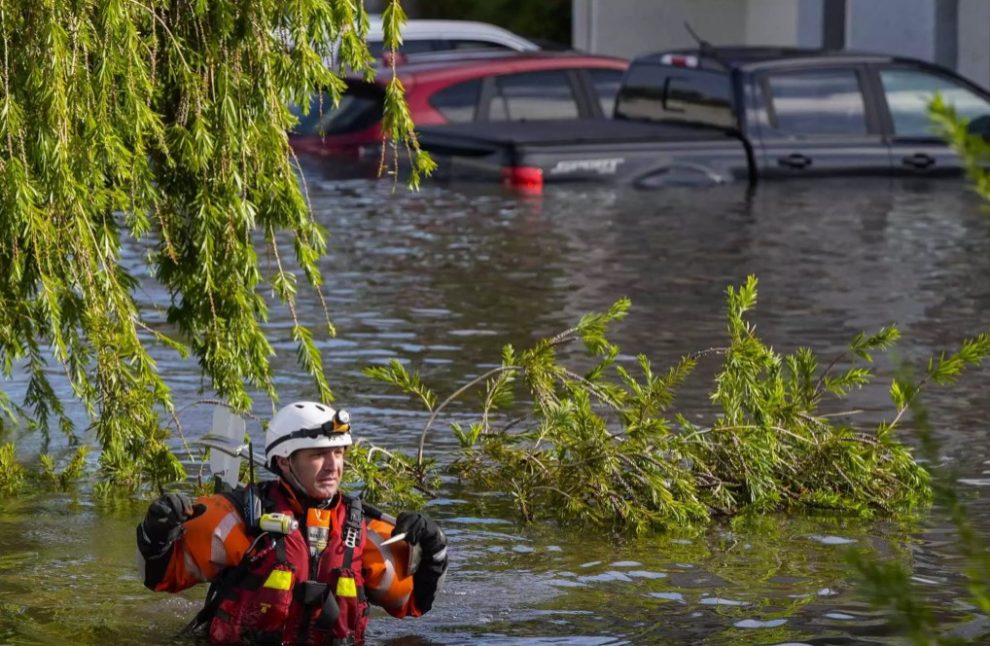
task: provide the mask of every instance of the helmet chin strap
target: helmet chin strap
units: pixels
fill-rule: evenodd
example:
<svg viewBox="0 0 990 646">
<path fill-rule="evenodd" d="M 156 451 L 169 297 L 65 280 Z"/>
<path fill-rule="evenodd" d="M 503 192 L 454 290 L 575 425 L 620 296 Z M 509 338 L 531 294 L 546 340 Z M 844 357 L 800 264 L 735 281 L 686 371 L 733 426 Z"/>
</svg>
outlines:
<svg viewBox="0 0 990 646">
<path fill-rule="evenodd" d="M 307 497 L 308 495 L 295 473 L 291 460 L 292 459 L 288 459 L 288 473 L 283 474 L 291 486 L 299 493 Z"/>
<path fill-rule="evenodd" d="M 283 475 L 292 488 L 296 490 L 300 497 L 300 502 L 304 502 L 309 507 L 324 508 L 329 507 L 331 502 L 336 498 L 336 494 L 328 499 L 318 499 L 311 497 L 301 483 L 294 471 L 291 458 L 287 458 L 288 466 L 288 473 Z"/>
</svg>

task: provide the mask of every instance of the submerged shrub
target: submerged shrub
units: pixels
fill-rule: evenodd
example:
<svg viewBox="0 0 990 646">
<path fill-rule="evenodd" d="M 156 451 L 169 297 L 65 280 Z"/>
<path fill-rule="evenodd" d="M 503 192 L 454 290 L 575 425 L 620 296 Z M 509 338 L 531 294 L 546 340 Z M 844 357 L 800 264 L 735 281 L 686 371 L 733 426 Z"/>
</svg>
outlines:
<svg viewBox="0 0 990 646">
<path fill-rule="evenodd" d="M 58 471 L 54 457 L 46 453 L 41 455 L 39 459 L 41 469 L 38 478 L 47 486 L 58 491 L 66 491 L 70 489 L 83 477 L 85 469 L 85 459 L 91 447 L 82 444 L 76 450 L 69 462 L 62 468 L 61 472 Z"/>
<path fill-rule="evenodd" d="M 690 374 L 701 354 L 687 355 L 665 373 L 656 373 L 647 357 L 639 355 L 635 372 L 614 364 L 620 350 L 605 337 L 608 324 L 626 315 L 630 301 L 620 300 L 605 313 L 584 316 L 575 327 L 520 352 L 506 345 L 500 366 L 469 382 L 437 407 L 435 394 L 398 363 L 366 369 L 366 374 L 416 396 L 433 412 L 421 438 L 418 465 L 424 465 L 424 440 L 439 412 L 451 401 L 475 386 L 485 389 L 480 420 L 466 428 L 454 423 L 452 430 L 461 445 L 460 456 L 447 468 L 474 486 L 510 495 L 524 521 L 552 517 L 560 521 L 589 523 L 619 531 L 639 532 L 749 511 L 762 512 L 800 508 L 827 508 L 866 516 L 907 511 L 931 501 L 930 476 L 894 432 L 915 392 L 896 380 L 890 389 L 895 418 L 869 430 L 859 429 L 818 412 L 826 398 L 840 399 L 873 379 L 871 353 L 888 349 L 900 336 L 895 326 L 856 336 L 843 354 L 822 367 L 811 349 L 803 348 L 783 356 L 762 342 L 744 316 L 756 304 L 757 280 L 751 276 L 743 286 L 728 289 L 728 346 L 704 352 L 724 357 L 710 397 L 718 410 L 710 426 L 700 427 L 673 410 L 674 391 Z M 987 335 L 980 335 L 952 355 L 942 355 L 929 363 L 928 382 L 950 382 L 966 364 L 978 363 L 990 350 Z M 558 363 L 557 348 L 580 339 L 597 364 L 582 375 Z M 497 427 L 493 414 L 518 410 L 514 403 L 520 393 L 532 401 L 529 412 Z"/>
<path fill-rule="evenodd" d="M 16 461 L 14 444 L 10 443 L 0 446 L 0 496 L 9 496 L 19 491 L 24 481 L 24 468 Z"/>
</svg>

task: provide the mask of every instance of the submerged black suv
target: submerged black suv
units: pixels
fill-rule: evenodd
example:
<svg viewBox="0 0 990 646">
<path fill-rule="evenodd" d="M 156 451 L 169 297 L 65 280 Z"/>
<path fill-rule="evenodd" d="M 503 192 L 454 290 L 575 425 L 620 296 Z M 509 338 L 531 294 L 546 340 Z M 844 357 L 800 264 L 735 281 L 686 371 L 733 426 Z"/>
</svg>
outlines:
<svg viewBox="0 0 990 646">
<path fill-rule="evenodd" d="M 933 131 L 927 107 L 937 92 L 975 127 L 990 130 L 990 93 L 947 69 L 922 61 L 880 54 L 758 47 L 710 48 L 652 53 L 635 59 L 626 74 L 616 100 L 613 119 L 520 123 L 508 129 L 484 123 L 423 128 L 420 143 L 437 156 L 447 171 L 497 171 L 510 185 L 516 176 L 526 182 L 594 179 L 648 186 L 678 183 L 707 184 L 733 180 L 842 175 L 959 175 L 961 161 Z"/>
</svg>

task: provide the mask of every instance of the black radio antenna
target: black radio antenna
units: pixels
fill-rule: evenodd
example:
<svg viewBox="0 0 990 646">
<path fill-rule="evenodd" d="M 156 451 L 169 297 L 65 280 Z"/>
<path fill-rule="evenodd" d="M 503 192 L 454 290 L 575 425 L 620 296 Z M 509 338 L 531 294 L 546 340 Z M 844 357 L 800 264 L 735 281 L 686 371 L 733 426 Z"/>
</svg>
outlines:
<svg viewBox="0 0 990 646">
<path fill-rule="evenodd" d="M 685 21 L 684 26 L 686 30 L 689 34 L 697 43 L 700 49 L 705 50 L 711 48 L 711 45 L 706 41 L 701 38 L 694 30 L 691 26 L 689 22 Z"/>
<path fill-rule="evenodd" d="M 716 47 L 700 37 L 686 20 L 684 26 L 689 35 L 697 42 L 699 50 L 702 56 L 706 56 L 716 61 L 726 67 L 729 67 L 721 57 Z"/>
</svg>

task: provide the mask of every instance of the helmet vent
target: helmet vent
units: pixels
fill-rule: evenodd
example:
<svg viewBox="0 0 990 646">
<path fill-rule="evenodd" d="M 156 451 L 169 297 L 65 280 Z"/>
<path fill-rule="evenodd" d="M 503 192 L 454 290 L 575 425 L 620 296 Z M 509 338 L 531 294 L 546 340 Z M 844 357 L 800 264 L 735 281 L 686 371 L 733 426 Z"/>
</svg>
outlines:
<svg viewBox="0 0 990 646">
<path fill-rule="evenodd" d="M 323 406 L 318 404 L 317 403 L 316 408 L 322 412 L 326 412 L 326 408 Z"/>
<path fill-rule="evenodd" d="M 297 403 L 296 405 L 295 403 L 295 407 L 299 409 L 303 409 L 305 407 L 301 404 Z"/>
</svg>

